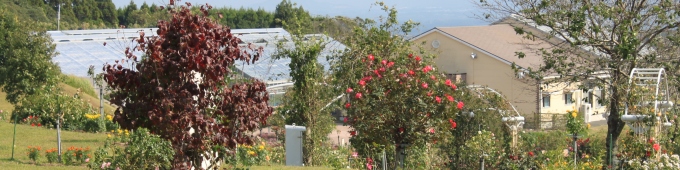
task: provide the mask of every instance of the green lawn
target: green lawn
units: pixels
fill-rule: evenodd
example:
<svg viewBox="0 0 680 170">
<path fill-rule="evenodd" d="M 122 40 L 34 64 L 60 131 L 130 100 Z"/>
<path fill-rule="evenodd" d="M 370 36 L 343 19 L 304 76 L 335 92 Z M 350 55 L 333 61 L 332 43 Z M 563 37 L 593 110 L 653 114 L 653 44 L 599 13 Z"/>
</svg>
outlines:
<svg viewBox="0 0 680 170">
<path fill-rule="evenodd" d="M 10 160 L 12 153 L 12 143 L 13 129 L 14 125 L 6 122 L 7 121 L 0 121 L 0 169 L 62 169 L 66 170 L 83 169 L 88 169 L 84 166 L 74 166 L 52 165 L 47 164 L 44 155 L 44 150 L 57 147 L 57 143 L 56 130 L 42 127 L 33 127 L 29 125 L 22 125 L 20 124 L 16 126 L 16 141 L 15 146 L 14 161 Z M 106 134 L 97 134 L 76 132 L 62 131 L 62 151 L 71 146 L 80 147 L 89 147 L 93 150 L 101 146 L 106 138 Z M 27 155 L 27 146 L 39 146 L 43 149 L 40 160 L 37 165 L 31 162 Z"/>
</svg>

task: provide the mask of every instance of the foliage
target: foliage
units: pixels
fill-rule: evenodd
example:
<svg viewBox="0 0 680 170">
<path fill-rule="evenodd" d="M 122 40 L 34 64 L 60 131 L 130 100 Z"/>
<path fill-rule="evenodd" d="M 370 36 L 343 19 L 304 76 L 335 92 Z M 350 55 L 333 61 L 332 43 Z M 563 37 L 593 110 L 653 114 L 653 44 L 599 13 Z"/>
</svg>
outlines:
<svg viewBox="0 0 680 170">
<path fill-rule="evenodd" d="M 512 154 L 516 152 L 510 148 L 512 138 L 508 126 L 501 120 L 504 115 L 498 111 L 502 110 L 507 114 L 513 113 L 512 108 L 504 98 L 500 95 L 488 90 L 484 87 L 467 86 L 463 84 L 459 84 L 460 87 L 456 92 L 458 100 L 465 101 L 466 106 L 462 111 L 463 114 L 457 114 L 455 118 L 456 127 L 448 130 L 452 137 L 444 138 L 441 145 L 439 146 L 448 161 L 447 165 L 449 168 L 470 167 L 478 166 L 479 155 L 470 154 L 472 151 L 467 147 L 467 143 L 472 142 L 469 140 L 478 138 L 478 132 L 483 130 L 494 135 L 494 144 L 487 148 L 495 148 L 499 151 L 503 151 Z M 484 140 L 491 140 L 491 138 L 484 138 Z"/>
<path fill-rule="evenodd" d="M 331 102 L 335 96 L 332 92 L 332 87 L 328 86 L 329 82 L 328 77 L 324 72 L 324 67 L 316 60 L 318 59 L 328 43 L 327 39 L 319 38 L 306 39 L 301 30 L 292 30 L 293 35 L 289 37 L 294 43 L 294 48 L 290 48 L 290 45 L 284 41 L 277 44 L 277 51 L 274 55 L 274 59 L 289 58 L 290 75 L 293 82 L 293 88 L 287 90 L 284 100 L 283 106 L 279 109 L 279 113 L 286 117 L 285 124 L 294 124 L 306 127 L 306 133 L 304 141 L 305 164 L 313 166 L 321 164 L 320 157 L 315 151 L 327 140 L 327 136 L 334 128 L 335 124 L 330 113 L 331 109 L 326 107 L 327 103 Z M 284 26 L 300 24 L 299 20 L 289 20 Z"/>
<path fill-rule="evenodd" d="M 350 100 L 345 103 L 349 115 L 346 121 L 352 128 L 350 142 L 360 155 L 364 156 L 369 164 L 384 150 L 388 153 L 389 169 L 396 167 L 396 163 L 401 161 L 398 154 L 408 147 L 423 148 L 426 144 L 442 137 L 454 122 L 453 118 L 464 106 L 463 102 L 455 100 L 456 95 L 453 91 L 457 88 L 452 82 L 434 70 L 432 60 L 435 56 L 427 55 L 421 56 L 413 54 L 412 44 L 399 35 L 394 35 L 395 31 L 400 31 L 405 34 L 409 32 L 416 24 L 409 22 L 399 25 L 396 18 L 396 10 L 381 3 L 377 4 L 389 14 L 384 23 L 377 25 L 367 25 L 363 28 L 355 29 L 354 35 L 349 37 L 348 49 L 334 59 L 332 69 L 334 73 L 337 86 L 344 90 Z"/>
<path fill-rule="evenodd" d="M 585 132 L 587 132 L 587 128 L 590 124 L 585 124 L 582 116 L 579 116 L 578 111 L 574 110 L 569 110 L 568 109 L 567 114 L 563 115 L 565 116 L 567 120 L 566 125 L 567 132 L 570 134 L 581 134 Z"/>
<path fill-rule="evenodd" d="M 50 163 L 54 163 L 58 162 L 58 149 L 56 148 L 51 148 L 53 149 L 49 149 L 45 151 L 45 156 L 49 164 Z"/>
<path fill-rule="evenodd" d="M 520 68 L 513 64 L 514 68 L 518 71 L 526 69 L 534 79 L 541 80 L 546 76 L 560 75 L 553 79 L 545 79 L 544 83 L 561 81 L 576 82 L 584 82 L 581 86 L 585 89 L 595 86 L 606 87 L 610 93 L 607 93 L 609 114 L 608 121 L 609 137 L 614 140 L 607 140 L 607 146 L 615 147 L 624 125 L 620 117 L 624 104 L 628 102 L 627 93 L 628 75 L 633 68 L 656 68 L 670 65 L 666 62 L 677 61 L 677 47 L 680 42 L 680 34 L 677 30 L 680 25 L 680 1 L 637 1 L 633 0 L 615 1 L 571 1 L 547 0 L 543 1 L 523 0 L 482 0 L 478 4 L 485 12 L 484 17 L 488 19 L 499 19 L 513 14 L 522 24 L 514 25 L 518 34 L 523 34 L 529 40 L 537 38 L 548 39 L 555 44 L 562 44 L 549 49 L 540 49 L 535 52 L 541 55 L 544 63 L 535 68 Z M 537 31 L 526 26 L 540 26 L 548 32 Z M 517 57 L 523 57 L 520 52 Z"/>
<path fill-rule="evenodd" d="M 171 164 L 174 154 L 172 147 L 169 141 L 161 138 L 157 135 L 150 134 L 149 131 L 143 128 L 140 128 L 130 134 L 127 130 L 113 130 L 111 133 L 107 134 L 109 136 L 103 146 L 95 150 L 92 161 L 87 166 L 92 169 L 113 169 L 117 168 L 128 169 L 152 169 L 156 168 L 167 169 L 171 168 Z"/>
<path fill-rule="evenodd" d="M 293 3 L 289 0 L 283 0 L 278 4 L 274 13 L 274 18 L 273 27 L 282 27 L 287 30 L 291 30 L 300 31 L 300 33 L 309 33 L 309 29 L 311 20 L 311 17 L 308 11 L 304 10 L 302 6 L 297 6 L 297 4 Z"/>
<path fill-rule="evenodd" d="M 79 147 L 71 146 L 62 154 L 62 163 L 66 165 L 79 165 L 83 163 L 88 159 L 90 158 L 89 151 L 90 153 L 90 149 L 89 147 L 83 148 Z"/>
<path fill-rule="evenodd" d="M 28 146 L 28 153 L 27 153 L 30 160 L 34 161 L 32 162 L 37 162 L 37 161 L 40 157 L 41 147 L 39 146 Z"/>
<path fill-rule="evenodd" d="M 42 92 L 38 94 L 29 96 L 19 105 L 15 106 L 11 117 L 18 116 L 18 119 L 22 119 L 39 117 L 39 122 L 33 122 L 36 123 L 40 123 L 45 126 L 56 127 L 57 119 L 62 119 L 62 128 L 68 130 L 84 130 L 85 114 L 93 112 L 90 105 L 86 102 L 82 100 L 78 94 L 72 96 L 61 93 L 60 90 L 53 90 L 46 92 Z"/>
<path fill-rule="evenodd" d="M 54 49 L 55 48 L 50 37 L 40 24 L 29 21 L 21 21 L 4 10 L 0 9 L 0 37 L 4 37 L 0 42 L 0 84 L 3 92 L 7 93 L 6 99 L 14 105 L 19 104 L 21 100 L 27 96 L 32 95 L 56 85 L 57 79 L 59 72 L 58 66 L 52 62 L 52 58 L 55 54 Z"/>
<path fill-rule="evenodd" d="M 239 49 L 238 44 L 240 40 L 231 34 L 228 27 L 224 27 L 207 18 L 209 6 L 201 6 L 202 15 L 192 14 L 188 6 L 180 6 L 169 10 L 173 17 L 172 21 L 158 21 L 158 36 L 144 38 L 144 32 L 140 32 L 139 45 L 126 49 L 126 59 L 104 67 L 104 79 L 111 88 L 111 103 L 119 106 L 113 118 L 124 129 L 148 128 L 151 133 L 157 134 L 162 138 L 170 140 L 175 151 L 174 168 L 187 168 L 201 164 L 204 152 L 217 152 L 216 158 L 209 158 L 213 165 L 223 159 L 230 149 L 235 149 L 237 144 L 252 144 L 252 140 L 246 133 L 258 128 L 260 124 L 265 124 L 266 119 L 274 110 L 267 104 L 268 99 L 265 84 L 258 80 L 252 80 L 227 84 L 228 77 L 233 72 L 230 68 L 237 59 L 252 63 L 258 59 L 261 49 Z M 133 54 L 133 50 L 140 50 L 148 56 L 140 59 Z M 122 67 L 131 64 L 130 68 Z M 188 133 L 192 128 L 193 134 Z"/>
<path fill-rule="evenodd" d="M 270 162 L 271 159 L 269 151 L 270 150 L 264 142 L 261 142 L 257 145 L 239 145 L 236 150 L 237 154 L 230 158 L 232 159 L 227 159 L 227 163 L 231 165 L 236 167 L 240 166 L 249 167 L 257 165 L 262 165 L 266 162 Z"/>
</svg>

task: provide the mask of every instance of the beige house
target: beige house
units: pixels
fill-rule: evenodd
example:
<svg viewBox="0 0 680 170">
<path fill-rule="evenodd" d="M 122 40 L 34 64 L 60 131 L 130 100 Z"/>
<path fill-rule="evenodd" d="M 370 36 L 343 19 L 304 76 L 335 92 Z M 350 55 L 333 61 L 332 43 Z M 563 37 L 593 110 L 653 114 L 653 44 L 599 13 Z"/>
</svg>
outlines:
<svg viewBox="0 0 680 170">
<path fill-rule="evenodd" d="M 487 86 L 501 92 L 517 108 L 521 115 L 527 118 L 527 128 L 552 128 L 556 117 L 560 118 L 567 110 L 580 109 L 590 109 L 589 115 L 584 117 L 589 121 L 605 120 L 601 115 L 606 110 L 597 102 L 602 92 L 598 89 L 584 91 L 577 88 L 577 84 L 556 83 L 548 84 L 530 78 L 521 71 L 517 74 L 512 68 L 513 62 L 521 70 L 531 67 L 535 68 L 543 63 L 542 58 L 538 52 L 540 48 L 548 49 L 552 47 L 551 43 L 543 40 L 537 39 L 533 41 L 524 38 L 516 33 L 512 25 L 504 24 L 494 24 L 496 25 L 455 27 L 436 27 L 411 39 L 416 44 L 424 43 L 424 48 L 438 55 L 435 61 L 437 68 L 451 78 L 464 82 L 469 85 L 478 85 Z M 522 52 L 526 55 L 521 59 L 517 56 L 517 52 Z"/>
</svg>

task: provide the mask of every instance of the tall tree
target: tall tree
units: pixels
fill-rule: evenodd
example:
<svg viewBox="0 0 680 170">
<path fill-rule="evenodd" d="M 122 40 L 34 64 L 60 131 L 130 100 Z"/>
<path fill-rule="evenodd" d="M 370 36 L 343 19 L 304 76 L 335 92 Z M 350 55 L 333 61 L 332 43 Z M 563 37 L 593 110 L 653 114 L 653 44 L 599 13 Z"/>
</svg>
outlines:
<svg viewBox="0 0 680 170">
<path fill-rule="evenodd" d="M 7 94 L 6 99 L 13 104 L 17 104 L 24 97 L 54 86 L 59 73 L 59 67 L 52 62 L 52 58 L 55 54 L 55 47 L 52 43 L 50 35 L 46 33 L 45 26 L 29 21 L 19 21 L 14 15 L 6 13 L 5 11 L 0 9 L 0 85 Z"/>
<path fill-rule="evenodd" d="M 284 105 L 280 111 L 286 118 L 286 124 L 294 124 L 305 126 L 307 130 L 304 141 L 303 153 L 305 153 L 305 164 L 310 165 L 320 165 L 326 160 L 321 160 L 318 154 L 319 147 L 323 147 L 322 143 L 327 141 L 327 136 L 334 128 L 335 124 L 330 113 L 332 109 L 324 107 L 339 94 L 333 94 L 333 88 L 329 86 L 330 82 L 329 76 L 324 73 L 324 66 L 319 63 L 318 59 L 326 48 L 328 42 L 321 38 L 314 38 L 309 40 L 298 30 L 293 30 L 291 38 L 294 43 L 294 48 L 290 48 L 291 45 L 285 41 L 277 43 L 277 52 L 274 58 L 278 59 L 283 58 L 290 58 L 290 75 L 294 83 L 293 88 L 287 92 L 288 99 L 284 101 Z"/>
<path fill-rule="evenodd" d="M 284 0 L 278 4 L 274 13 L 274 20 L 273 27 L 283 27 L 288 30 L 300 30 L 304 33 L 309 33 L 310 29 L 309 28 L 311 20 L 310 14 L 301 7 L 294 3 L 292 3 L 288 0 Z"/>
<path fill-rule="evenodd" d="M 171 141 L 176 154 L 173 163 L 175 169 L 188 169 L 195 166 L 200 166 L 204 157 L 211 161 L 214 166 L 230 153 L 234 153 L 237 144 L 252 144 L 253 142 L 248 132 L 258 128 L 260 124 L 265 124 L 273 109 L 268 104 L 268 94 L 264 83 L 254 79 L 243 82 L 227 82 L 232 72 L 231 68 L 236 60 L 242 60 L 251 63 L 257 61 L 262 49 L 242 49 L 238 47 L 239 39 L 231 34 L 229 28 L 218 24 L 207 17 L 210 6 L 201 6 L 200 10 L 203 15 L 192 14 L 189 6 L 181 6 L 170 9 L 173 18 L 168 21 L 158 21 L 157 36 L 145 38 L 145 33 L 141 32 L 137 41 L 139 45 L 126 49 L 126 59 L 104 67 L 104 79 L 112 89 L 110 102 L 118 106 L 113 119 L 126 129 L 147 128 L 151 132 Z M 141 50 L 146 56 L 139 58 L 133 54 L 133 50 Z M 131 68 L 125 68 L 129 64 Z"/>
<path fill-rule="evenodd" d="M 677 30 L 680 25 L 680 2 L 676 1 L 660 0 L 640 1 L 634 0 L 609 0 L 603 1 L 581 0 L 571 1 L 549 0 L 536 1 L 532 0 L 482 0 L 477 3 L 479 7 L 485 11 L 483 18 L 495 20 L 512 15 L 525 23 L 521 25 L 515 25 L 517 33 L 526 35 L 528 39 L 539 38 L 549 39 L 554 42 L 558 40 L 553 49 L 542 49 L 538 52 L 543 55 L 544 65 L 529 69 L 537 80 L 544 80 L 543 77 L 549 73 L 557 74 L 560 78 L 548 80 L 548 83 L 558 81 L 581 82 L 589 81 L 609 89 L 607 94 L 609 115 L 607 120 L 608 132 L 606 145 L 608 157 L 605 162 L 611 165 L 611 151 L 616 149 L 616 143 L 625 124 L 620 118 L 625 104 L 630 102 L 627 98 L 628 76 L 633 68 L 654 66 L 665 60 L 678 60 L 677 54 L 664 56 L 658 54 L 670 47 L 680 45 L 680 41 Z M 548 34 L 542 36 L 540 31 L 533 31 L 526 25 L 539 26 Z M 522 53 L 518 53 L 518 57 L 522 57 Z"/>
<path fill-rule="evenodd" d="M 100 9 L 101 13 L 101 18 L 106 24 L 106 25 L 114 27 L 118 27 L 119 21 L 117 15 L 117 11 L 115 7 L 115 4 L 110 0 L 97 0 L 97 6 L 99 11 Z"/>
</svg>

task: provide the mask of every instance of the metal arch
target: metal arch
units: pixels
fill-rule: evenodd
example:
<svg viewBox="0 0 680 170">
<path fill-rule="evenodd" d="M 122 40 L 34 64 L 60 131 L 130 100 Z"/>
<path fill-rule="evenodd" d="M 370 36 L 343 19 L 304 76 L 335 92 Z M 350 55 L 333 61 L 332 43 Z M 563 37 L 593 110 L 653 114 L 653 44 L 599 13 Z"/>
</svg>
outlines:
<svg viewBox="0 0 680 170">
<path fill-rule="evenodd" d="M 495 90 L 491 88 L 485 86 L 475 85 L 468 85 L 467 87 L 482 96 L 484 96 L 485 95 L 480 92 L 483 90 L 494 93 L 494 94 L 498 96 L 512 108 L 512 112 L 516 113 L 515 114 L 514 116 L 510 116 L 505 114 L 505 110 L 501 109 L 493 108 L 486 108 L 489 110 L 497 110 L 498 112 L 502 117 L 502 122 L 505 122 L 507 126 L 513 130 L 515 130 L 524 124 L 525 118 L 519 114 L 519 113 L 514 105 L 505 98 L 502 94 Z M 510 124 L 511 122 L 516 124 L 512 125 Z"/>
<path fill-rule="evenodd" d="M 472 89 L 480 95 L 484 96 L 484 94 L 482 94 L 480 90 L 486 90 L 493 93 L 497 95 L 511 107 L 515 114 L 515 116 L 520 117 L 522 117 L 521 116 L 514 105 L 507 100 L 502 94 L 491 88 L 485 86 L 477 85 L 468 85 L 467 88 Z M 500 112 L 501 116 L 507 116 Z M 488 108 L 494 110 L 496 109 L 494 108 Z"/>
<path fill-rule="evenodd" d="M 662 114 L 664 118 L 665 122 L 662 124 L 665 126 L 669 126 L 671 125 L 665 112 L 673 106 L 673 102 L 669 100 L 669 96 L 668 83 L 666 79 L 666 74 L 664 68 L 633 68 L 629 76 L 629 85 L 646 86 L 653 86 L 654 90 L 654 96 L 653 100 L 641 101 L 635 104 L 638 105 L 654 104 L 654 112 L 657 114 Z M 634 114 L 629 111 L 628 102 L 625 106 L 624 115 L 620 118 L 624 121 L 628 123 L 635 123 L 639 122 L 648 115 L 642 115 Z M 660 99 L 659 97 L 660 89 L 663 94 L 663 99 Z M 631 89 L 631 86 L 628 87 L 628 93 Z M 653 81 L 652 83 L 648 83 L 648 81 Z"/>
</svg>

